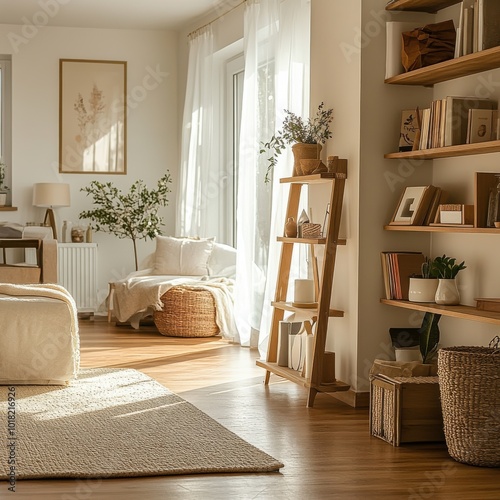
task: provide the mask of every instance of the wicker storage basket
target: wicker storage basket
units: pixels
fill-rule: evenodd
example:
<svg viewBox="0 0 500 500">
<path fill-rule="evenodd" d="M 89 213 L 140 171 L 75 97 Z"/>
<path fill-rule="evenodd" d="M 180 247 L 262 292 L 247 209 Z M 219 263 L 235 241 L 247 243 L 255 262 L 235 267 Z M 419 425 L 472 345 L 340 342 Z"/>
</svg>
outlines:
<svg viewBox="0 0 500 500">
<path fill-rule="evenodd" d="M 500 467 L 500 350 L 484 347 L 461 346 L 439 349 L 438 367 L 445 436 L 449 454 L 457 461 L 472 465 L 494 467 Z"/>
<path fill-rule="evenodd" d="M 215 320 L 216 316 L 215 302 L 212 295 L 209 291 L 193 287 L 174 286 L 161 296 L 163 307 L 163 311 L 155 311 L 153 316 L 154 322 L 160 333 L 166 336 L 185 337 L 208 337 L 217 335 L 220 332 Z"/>
<path fill-rule="evenodd" d="M 390 377 L 382 375 L 375 375 L 371 377 L 370 394 L 370 433 L 374 436 L 386 441 L 394 446 L 398 446 L 402 443 L 415 442 L 444 442 L 443 425 L 439 395 L 438 377 L 434 376 L 418 377 Z"/>
</svg>

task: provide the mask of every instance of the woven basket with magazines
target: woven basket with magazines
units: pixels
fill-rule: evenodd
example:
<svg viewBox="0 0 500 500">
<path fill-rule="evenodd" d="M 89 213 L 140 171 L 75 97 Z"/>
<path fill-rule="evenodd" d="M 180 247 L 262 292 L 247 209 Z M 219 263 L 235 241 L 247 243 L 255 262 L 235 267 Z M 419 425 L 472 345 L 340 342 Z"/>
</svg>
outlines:
<svg viewBox="0 0 500 500">
<path fill-rule="evenodd" d="M 462 346 L 439 349 L 438 370 L 445 436 L 450 456 L 460 462 L 477 466 L 500 467 L 500 347 L 480 347 Z"/>
<path fill-rule="evenodd" d="M 160 333 L 166 336 L 183 337 L 209 337 L 217 335 L 220 332 L 215 320 L 216 314 L 215 304 L 213 296 L 209 291 L 195 287 L 173 286 L 160 297 L 164 307 L 162 311 L 155 311 L 153 316 L 154 322 Z"/>
</svg>

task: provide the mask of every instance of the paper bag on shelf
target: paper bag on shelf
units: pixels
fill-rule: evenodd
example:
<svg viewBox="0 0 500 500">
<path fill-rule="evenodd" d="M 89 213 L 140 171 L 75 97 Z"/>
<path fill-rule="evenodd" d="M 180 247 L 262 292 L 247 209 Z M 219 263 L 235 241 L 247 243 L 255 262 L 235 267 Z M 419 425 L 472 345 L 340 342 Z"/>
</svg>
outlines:
<svg viewBox="0 0 500 500">
<path fill-rule="evenodd" d="M 403 66 L 407 72 L 448 60 L 454 58 L 456 37 L 456 33 L 453 21 L 450 20 L 442 22 L 428 25 L 406 32 L 402 32 L 402 62 Z"/>
</svg>

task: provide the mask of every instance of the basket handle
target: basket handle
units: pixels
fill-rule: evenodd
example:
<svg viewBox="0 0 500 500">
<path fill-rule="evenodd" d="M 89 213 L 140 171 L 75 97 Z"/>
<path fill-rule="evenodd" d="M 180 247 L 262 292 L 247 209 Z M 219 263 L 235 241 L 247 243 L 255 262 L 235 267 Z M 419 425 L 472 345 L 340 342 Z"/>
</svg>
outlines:
<svg viewBox="0 0 500 500">
<path fill-rule="evenodd" d="M 489 347 L 495 349 L 492 353 L 493 354 L 500 354 L 500 336 L 496 335 L 491 341 L 490 340 Z"/>
</svg>

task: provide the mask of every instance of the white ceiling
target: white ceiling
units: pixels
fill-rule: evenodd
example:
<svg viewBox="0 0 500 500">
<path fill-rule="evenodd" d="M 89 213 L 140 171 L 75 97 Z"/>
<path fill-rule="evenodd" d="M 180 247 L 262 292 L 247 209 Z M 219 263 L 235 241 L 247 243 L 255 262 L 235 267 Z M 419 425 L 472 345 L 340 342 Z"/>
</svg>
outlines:
<svg viewBox="0 0 500 500">
<path fill-rule="evenodd" d="M 29 22 L 39 25 L 126 29 L 172 29 L 177 30 L 183 27 L 188 23 L 211 11 L 217 12 L 217 4 L 228 4 L 227 0 L 222 1 L 218 0 L 0 0 L 0 24 L 25 24 Z"/>
</svg>

